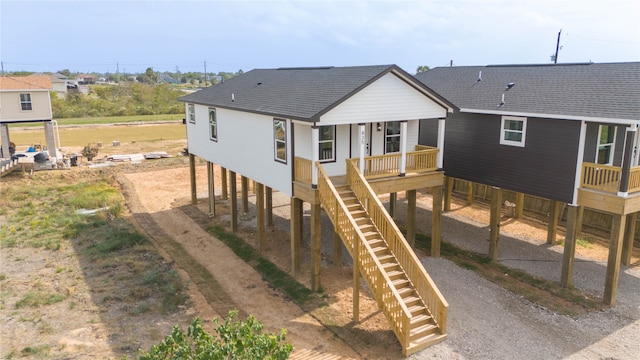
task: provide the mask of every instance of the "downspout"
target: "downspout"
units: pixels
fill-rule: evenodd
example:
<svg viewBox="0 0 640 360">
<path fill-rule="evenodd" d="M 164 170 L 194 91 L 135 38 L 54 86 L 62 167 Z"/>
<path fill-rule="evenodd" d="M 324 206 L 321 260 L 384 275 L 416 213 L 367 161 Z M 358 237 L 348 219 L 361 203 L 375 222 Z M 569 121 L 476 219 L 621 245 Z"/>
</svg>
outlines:
<svg viewBox="0 0 640 360">
<path fill-rule="evenodd" d="M 578 206 L 577 200 L 578 194 L 578 190 L 581 186 L 582 172 L 582 166 L 584 159 L 584 151 L 586 139 L 586 130 L 587 126 L 586 121 L 582 120 L 580 127 L 579 138 L 578 151 L 576 163 L 576 170 L 575 175 L 573 196 L 571 205 Z"/>
</svg>

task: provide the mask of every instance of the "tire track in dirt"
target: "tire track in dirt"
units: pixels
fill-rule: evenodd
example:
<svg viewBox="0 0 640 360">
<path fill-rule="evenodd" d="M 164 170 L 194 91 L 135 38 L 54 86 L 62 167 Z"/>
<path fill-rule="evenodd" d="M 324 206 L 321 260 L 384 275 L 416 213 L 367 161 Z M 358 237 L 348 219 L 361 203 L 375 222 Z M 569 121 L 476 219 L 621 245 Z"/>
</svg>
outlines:
<svg viewBox="0 0 640 360">
<path fill-rule="evenodd" d="M 211 274 L 207 269 L 187 253 L 186 249 L 180 244 L 174 241 L 154 219 L 151 214 L 144 212 L 137 194 L 133 189 L 131 182 L 125 176 L 119 176 L 118 180 L 123 187 L 126 193 L 127 204 L 136 222 L 149 238 L 166 252 L 179 268 L 183 270 L 188 274 L 191 281 L 205 298 L 211 307 L 224 318 L 230 310 L 238 309 L 238 318 L 242 319 L 247 317 L 247 314 L 238 307 Z"/>
</svg>

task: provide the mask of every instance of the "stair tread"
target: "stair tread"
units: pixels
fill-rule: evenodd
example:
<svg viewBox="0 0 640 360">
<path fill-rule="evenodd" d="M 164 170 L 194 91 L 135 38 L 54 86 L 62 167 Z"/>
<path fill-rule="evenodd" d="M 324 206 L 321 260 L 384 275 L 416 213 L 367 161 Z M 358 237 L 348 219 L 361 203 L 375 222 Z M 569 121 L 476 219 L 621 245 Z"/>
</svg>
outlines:
<svg viewBox="0 0 640 360">
<path fill-rule="evenodd" d="M 410 341 L 407 347 L 404 352 L 406 357 L 420 350 L 424 349 L 428 347 L 436 344 L 444 340 L 448 336 L 445 334 L 441 334 L 437 332 L 415 339 Z"/>
<path fill-rule="evenodd" d="M 426 314 L 419 314 L 421 315 L 416 315 L 411 317 L 410 322 L 412 324 L 414 324 L 426 321 L 431 321 L 432 317 L 430 315 Z"/>
<path fill-rule="evenodd" d="M 433 330 L 438 328 L 436 324 L 432 322 L 418 326 L 410 328 L 410 336 L 413 337 L 420 334 L 433 331 Z"/>
</svg>

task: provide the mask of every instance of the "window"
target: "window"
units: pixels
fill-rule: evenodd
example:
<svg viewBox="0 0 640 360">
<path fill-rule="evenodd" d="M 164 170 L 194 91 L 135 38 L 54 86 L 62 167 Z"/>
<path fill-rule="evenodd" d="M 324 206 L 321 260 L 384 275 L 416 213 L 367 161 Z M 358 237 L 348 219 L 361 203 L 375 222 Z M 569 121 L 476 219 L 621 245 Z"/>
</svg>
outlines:
<svg viewBox="0 0 640 360">
<path fill-rule="evenodd" d="M 194 104 L 188 104 L 188 116 L 189 122 L 195 124 L 196 120 L 195 113 L 195 108 Z"/>
<path fill-rule="evenodd" d="M 26 111 L 32 110 L 32 105 L 31 98 L 30 94 L 20 94 L 20 98 L 21 110 Z"/>
<path fill-rule="evenodd" d="M 392 153 L 400 151 L 400 137 L 401 123 L 398 121 L 386 122 L 385 139 L 385 153 Z"/>
<path fill-rule="evenodd" d="M 210 135 L 210 140 L 215 141 L 219 140 L 218 139 L 217 127 L 216 110 L 215 108 L 209 108 L 209 115 Z"/>
<path fill-rule="evenodd" d="M 597 152 L 596 157 L 596 162 L 599 164 L 608 165 L 612 165 L 613 161 L 614 148 L 615 138 L 615 125 L 600 125 L 599 130 L 599 139 Z"/>
<path fill-rule="evenodd" d="M 525 146 L 526 124 L 526 118 L 520 117 L 503 116 L 502 119 L 500 144 L 505 145 L 524 147 Z"/>
<path fill-rule="evenodd" d="M 275 160 L 281 162 L 286 163 L 287 159 L 286 129 L 286 120 L 274 119 L 274 140 Z"/>
<path fill-rule="evenodd" d="M 335 126 L 320 126 L 319 129 L 319 160 L 322 162 L 326 162 L 335 161 Z"/>
</svg>

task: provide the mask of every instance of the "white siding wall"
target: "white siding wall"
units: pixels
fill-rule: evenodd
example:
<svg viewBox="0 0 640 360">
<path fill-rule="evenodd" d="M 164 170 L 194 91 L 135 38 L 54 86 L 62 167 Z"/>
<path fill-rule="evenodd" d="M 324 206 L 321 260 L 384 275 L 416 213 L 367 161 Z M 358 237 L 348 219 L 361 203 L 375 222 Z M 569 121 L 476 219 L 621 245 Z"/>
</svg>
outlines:
<svg viewBox="0 0 640 360">
<path fill-rule="evenodd" d="M 187 115 L 187 135 L 190 152 L 205 160 L 215 163 L 244 176 L 291 196 L 292 192 L 291 169 L 293 162 L 291 148 L 291 122 L 287 119 L 287 163 L 285 164 L 274 160 L 274 149 L 273 118 L 266 116 L 217 108 L 218 142 L 211 141 L 209 137 L 209 124 L 208 111 L 209 107 L 195 104 L 196 124 L 189 123 Z"/>
<path fill-rule="evenodd" d="M 365 122 L 380 122 L 427 118 L 442 118 L 446 116 L 446 109 L 434 102 L 390 72 L 326 114 L 322 116 L 318 125 L 333 124 L 343 124 Z"/>
<path fill-rule="evenodd" d="M 52 120 L 52 114 L 49 93 L 48 91 L 40 91 L 27 90 L 23 91 L 0 91 L 0 122 L 23 121 L 46 120 Z M 21 111 L 20 94 L 27 94 L 27 93 L 31 95 L 32 110 L 28 111 Z"/>
</svg>

